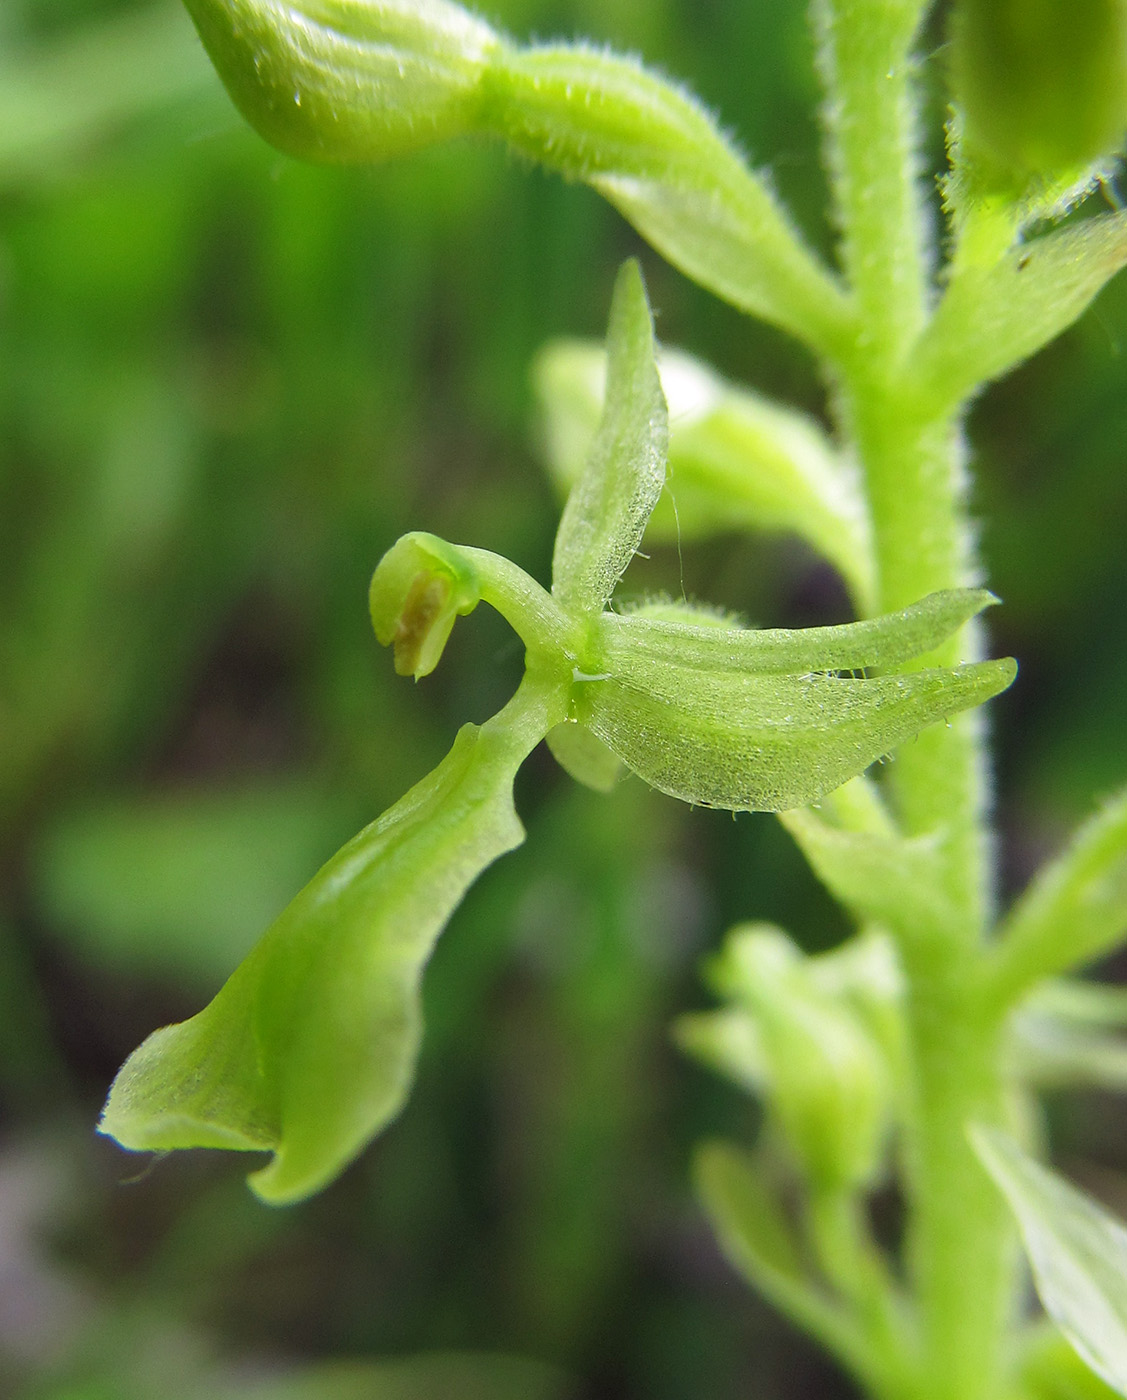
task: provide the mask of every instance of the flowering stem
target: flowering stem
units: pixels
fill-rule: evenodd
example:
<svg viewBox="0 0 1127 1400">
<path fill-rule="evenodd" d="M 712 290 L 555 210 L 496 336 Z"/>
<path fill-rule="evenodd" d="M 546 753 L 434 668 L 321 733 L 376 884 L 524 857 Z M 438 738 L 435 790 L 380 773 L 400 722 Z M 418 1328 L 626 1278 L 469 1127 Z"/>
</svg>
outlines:
<svg viewBox="0 0 1127 1400">
<path fill-rule="evenodd" d="M 977 718 L 964 716 L 947 726 L 934 726 L 899 751 L 890 776 L 897 814 L 906 834 L 933 833 L 941 843 L 942 894 L 952 914 L 928 930 L 900 934 L 906 980 L 910 1087 L 904 1135 L 908 1262 L 920 1313 L 921 1350 L 916 1392 L 933 1400 L 982 1400 L 998 1391 L 1001 1340 L 1012 1289 L 1011 1243 L 1004 1208 L 969 1148 L 964 1129 L 969 1118 L 998 1122 L 1002 1097 L 996 1022 L 981 1012 L 981 946 L 989 915 L 989 857 L 983 729 Z M 917 182 L 908 26 L 896 6 L 865 0 L 819 0 L 815 7 L 823 74 L 828 88 L 827 118 L 846 265 L 865 327 L 852 354 L 839 366 L 838 421 L 863 467 L 873 520 L 880 608 L 899 608 L 933 590 L 978 582 L 964 504 L 963 446 L 957 414 L 931 415 L 915 401 L 904 367 L 928 316 L 928 271 L 923 206 Z M 980 644 L 977 629 L 967 628 L 927 660 L 948 663 L 975 658 Z"/>
</svg>

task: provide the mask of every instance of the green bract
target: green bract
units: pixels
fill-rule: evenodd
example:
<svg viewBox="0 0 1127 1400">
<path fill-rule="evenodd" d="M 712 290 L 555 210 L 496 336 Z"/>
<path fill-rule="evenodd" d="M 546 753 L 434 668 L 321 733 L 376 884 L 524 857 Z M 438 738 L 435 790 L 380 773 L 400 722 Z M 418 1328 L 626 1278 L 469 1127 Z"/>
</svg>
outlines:
<svg viewBox="0 0 1127 1400">
<path fill-rule="evenodd" d="M 1019 245 L 995 262 L 969 263 L 955 271 L 938 308 L 913 357 L 912 376 L 924 398 L 958 402 L 984 381 L 996 378 L 1030 356 L 1072 323 L 1114 274 L 1127 262 L 1127 214 L 1106 214 Z"/>
<path fill-rule="evenodd" d="M 1039 873 L 1010 912 L 995 955 L 992 971 L 997 995 L 1009 1000 L 1031 988 L 1038 980 L 1093 961 L 1119 944 L 1127 933 L 1127 788 L 1118 793 L 1078 831 L 1069 847 Z"/>
<path fill-rule="evenodd" d="M 1092 1199 L 1049 1170 L 1027 1157 L 1007 1135 L 975 1125 L 970 1129 L 975 1150 L 1004 1195 L 1019 1224 L 1039 1295 L 1047 1313 L 1088 1366 L 1123 1396 L 1127 1393 L 1127 1229 Z"/>
</svg>

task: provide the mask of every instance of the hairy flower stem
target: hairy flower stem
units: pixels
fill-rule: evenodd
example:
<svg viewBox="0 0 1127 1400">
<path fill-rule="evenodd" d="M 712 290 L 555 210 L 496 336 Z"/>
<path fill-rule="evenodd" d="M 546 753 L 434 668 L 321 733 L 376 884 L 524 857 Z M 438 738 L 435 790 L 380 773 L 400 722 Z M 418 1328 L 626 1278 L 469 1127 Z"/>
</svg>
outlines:
<svg viewBox="0 0 1127 1400">
<path fill-rule="evenodd" d="M 857 375 L 842 396 L 844 427 L 864 467 L 877 550 L 879 607 L 896 608 L 937 588 L 963 586 L 977 577 L 965 512 L 962 438 L 955 422 L 947 418 L 920 422 L 904 385 L 877 385 Z M 941 832 L 948 851 L 946 897 L 963 914 L 960 926 L 951 930 L 952 938 L 971 946 L 982 936 L 990 906 L 989 844 L 986 827 L 987 785 L 980 719 L 931 729 L 899 751 L 890 774 L 901 822 L 907 834 Z M 979 630 L 968 626 L 927 659 L 924 664 L 953 664 L 979 658 Z"/>
<path fill-rule="evenodd" d="M 898 813 L 906 833 L 938 833 L 944 851 L 942 895 L 958 916 L 923 935 L 902 937 L 914 1093 L 904 1152 L 908 1204 L 908 1255 L 921 1313 L 921 1393 L 933 1400 L 985 1400 L 996 1388 L 1002 1330 L 1011 1293 L 1010 1231 L 1004 1206 L 970 1149 L 964 1132 L 967 1121 L 999 1122 L 1002 1099 L 995 1028 L 979 1013 L 981 943 L 989 915 L 989 833 L 987 825 L 984 732 L 978 717 L 962 717 L 946 726 L 935 726 L 899 751 L 890 775 Z M 843 394 L 849 428 L 866 473 L 878 552 L 881 607 L 893 605 L 933 588 L 961 585 L 973 577 L 963 502 L 960 436 L 951 421 L 919 423 L 897 392 L 858 380 Z M 979 648 L 972 628 L 944 647 L 943 662 L 971 659 Z"/>
<path fill-rule="evenodd" d="M 964 1130 L 969 1119 L 998 1122 L 1003 1108 L 996 1024 L 980 1011 L 980 951 L 990 915 L 986 763 L 982 724 L 967 718 L 933 728 L 900 750 L 890 776 L 900 822 L 907 834 L 935 833 L 943 844 L 943 894 L 954 915 L 925 933 L 902 932 L 901 949 L 906 978 L 911 1097 L 903 1148 L 907 1205 L 907 1257 L 919 1311 L 921 1349 L 916 1393 L 928 1400 L 986 1400 L 999 1391 L 1002 1337 L 1012 1290 L 1011 1234 L 1000 1199 L 972 1154 Z M 912 346 L 927 319 L 929 274 L 925 216 L 916 173 L 915 106 L 911 89 L 911 5 L 859 0 L 817 0 L 814 11 L 822 72 L 827 88 L 826 120 L 846 271 L 856 298 L 861 329 L 850 357 L 839 365 L 838 415 L 843 436 L 852 443 L 865 474 L 877 552 L 879 608 L 898 607 L 935 589 L 966 585 L 976 578 L 965 505 L 962 439 L 957 416 L 932 417 L 918 407 L 907 373 Z M 968 627 L 929 662 L 972 659 L 978 649 L 978 636 Z"/>
<path fill-rule="evenodd" d="M 976 1014 L 979 979 L 974 964 L 952 956 L 952 949 L 938 947 L 905 949 L 910 1044 L 915 1078 L 915 1098 L 905 1137 L 904 1165 L 909 1211 L 907 1253 L 921 1311 L 922 1349 L 919 1393 L 931 1400 L 985 1400 L 998 1392 L 1003 1335 L 1010 1314 L 1014 1274 L 1013 1238 L 1004 1206 L 970 1149 L 966 1134 L 967 1121 L 1000 1122 L 1002 1107 L 997 1028 Z"/>
<path fill-rule="evenodd" d="M 996 1027 L 979 1009 L 981 987 L 980 948 L 989 917 L 990 851 L 983 724 L 977 716 L 930 729 L 900 750 L 889 774 L 899 817 L 907 833 L 937 832 L 943 842 L 943 891 L 956 917 L 924 935 L 904 935 L 901 948 L 908 988 L 908 1028 L 914 1084 L 904 1152 L 909 1213 L 907 1250 L 921 1315 L 922 1348 L 920 1393 L 932 1400 L 984 1400 L 996 1390 L 999 1352 L 1012 1289 L 1011 1233 L 1005 1208 L 970 1149 L 964 1130 L 968 1121 L 998 1122 L 1002 1100 Z M 973 576 L 964 506 L 960 435 L 952 421 L 916 422 L 904 395 L 860 381 L 851 386 L 849 422 L 868 481 L 878 552 L 881 607 L 933 588 L 965 583 Z M 944 648 L 943 662 L 969 659 L 979 651 L 975 631 L 967 629 Z"/>
<path fill-rule="evenodd" d="M 906 1129 L 905 1160 L 909 1206 L 908 1250 L 921 1311 L 924 1393 L 936 1400 L 984 1400 L 995 1388 L 1001 1332 L 1010 1294 L 1010 1233 L 1003 1204 L 972 1153 L 964 1133 L 967 1121 L 998 1122 L 1002 1104 L 995 1030 L 979 1016 L 980 950 L 989 915 L 989 857 L 984 730 L 977 716 L 930 729 L 899 751 L 890 775 L 899 818 L 907 834 L 937 833 L 943 845 L 943 896 L 958 917 L 922 936 L 902 938 L 913 1076 L 913 1109 Z M 963 503 L 960 437 L 951 421 L 915 423 L 911 406 L 895 391 L 856 381 L 845 396 L 855 444 L 866 472 L 878 552 L 880 606 L 890 607 L 935 588 L 963 585 L 973 577 Z M 944 647 L 943 663 L 972 659 L 979 647 L 973 628 Z"/>
</svg>

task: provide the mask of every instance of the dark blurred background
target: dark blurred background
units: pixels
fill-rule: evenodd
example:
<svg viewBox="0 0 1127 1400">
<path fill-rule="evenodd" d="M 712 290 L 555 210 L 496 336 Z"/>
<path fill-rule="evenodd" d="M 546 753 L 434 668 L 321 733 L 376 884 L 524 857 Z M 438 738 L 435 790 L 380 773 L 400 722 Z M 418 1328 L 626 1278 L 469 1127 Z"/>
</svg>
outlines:
<svg viewBox="0 0 1127 1400">
<path fill-rule="evenodd" d="M 803 351 L 717 302 L 662 264 L 598 198 L 484 147 L 462 144 L 371 171 L 308 168 L 275 154 L 240 123 L 176 4 L 88 0 L 5 0 L 0 12 L 0 1398 L 106 1400 L 235 1393 L 289 1365 L 473 1350 L 529 1357 L 562 1369 L 589 1400 L 705 1400 L 847 1393 L 844 1381 L 750 1295 L 719 1257 L 686 1183 L 690 1147 L 705 1134 L 752 1135 L 755 1106 L 680 1057 L 667 1038 L 671 1016 L 706 1001 L 695 968 L 732 921 L 776 918 L 811 949 L 832 944 L 846 928 L 771 818 L 684 811 L 627 780 L 610 799 L 579 790 L 538 753 L 517 787 L 529 842 L 480 881 L 444 938 L 427 977 L 428 1034 L 418 1084 L 406 1113 L 335 1186 L 301 1208 L 273 1211 L 251 1197 L 235 1156 L 184 1153 L 149 1170 L 92 1133 L 115 1068 L 150 1029 L 196 1011 L 318 863 L 440 758 L 460 722 L 488 717 L 513 689 L 522 659 L 510 633 L 483 609 L 458 627 L 439 672 L 417 687 L 394 676 L 367 623 L 366 583 L 382 551 L 412 527 L 503 552 L 545 580 L 557 510 L 538 460 L 528 364 L 547 337 L 602 334 L 615 269 L 626 254 L 641 254 L 662 338 L 783 399 L 823 414 L 824 390 Z M 974 503 L 991 584 L 1007 605 L 990 616 L 997 650 L 1021 658 L 1019 683 L 993 707 L 1005 891 L 1016 889 L 1094 801 L 1127 778 L 1127 285 L 1121 276 L 1074 329 L 977 404 L 968 425 L 979 463 Z M 810 239 L 829 254 L 809 40 L 799 0 L 492 0 L 485 13 L 523 38 L 583 35 L 636 52 L 696 90 L 772 177 Z M 847 605 L 835 575 L 790 539 L 730 537 L 684 552 L 686 590 L 768 624 L 843 620 Z M 557 1395 L 549 1373 L 457 1371 L 350 1372 L 357 1397 Z M 1109 1176 L 1126 1162 L 1127 1121 L 1113 1099 L 1089 1097 L 1056 1107 L 1059 1142 Z M 934 164 L 941 162 L 941 15 L 928 41 Z M 657 550 L 640 584 L 680 588 L 680 561 Z"/>
</svg>

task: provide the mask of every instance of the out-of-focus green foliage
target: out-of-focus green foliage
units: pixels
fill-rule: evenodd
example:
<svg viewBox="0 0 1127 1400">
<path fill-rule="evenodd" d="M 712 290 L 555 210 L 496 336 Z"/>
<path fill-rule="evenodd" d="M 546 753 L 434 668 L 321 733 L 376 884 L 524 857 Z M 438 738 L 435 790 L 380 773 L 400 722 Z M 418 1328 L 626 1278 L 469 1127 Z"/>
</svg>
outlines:
<svg viewBox="0 0 1127 1400">
<path fill-rule="evenodd" d="M 1001 178 L 1053 177 L 1083 167 L 1118 146 L 1127 126 L 1127 7 L 1119 0 L 1075 0 L 1066 7 L 1036 0 L 959 0 L 954 12 L 952 60 L 955 93 L 965 112 L 966 139 L 1000 170 Z"/>
<path fill-rule="evenodd" d="M 520 670 L 506 630 L 479 610 L 447 648 L 447 683 L 407 696 L 371 639 L 364 594 L 375 560 L 407 528 L 483 544 L 546 578 L 556 509 L 530 442 L 529 365 L 549 336 L 600 333 L 614 267 L 639 245 L 590 191 L 526 172 L 495 149 L 436 151 L 370 176 L 289 163 L 242 129 L 178 7 L 92 0 L 5 0 L 0 28 L 0 1262 L 17 1284 L 0 1307 L 0 1392 L 29 1397 L 163 1398 L 170 1363 L 189 1381 L 253 1358 L 404 1355 L 471 1346 L 544 1357 L 588 1378 L 590 1393 L 662 1400 L 834 1391 L 835 1379 L 767 1325 L 718 1260 L 686 1187 L 687 1143 L 706 1135 L 739 1136 L 749 1103 L 678 1060 L 660 1027 L 693 997 L 693 957 L 753 906 L 814 948 L 833 941 L 836 915 L 773 825 L 697 812 L 691 823 L 629 779 L 608 799 L 573 790 L 536 762 L 520 799 L 535 816 L 527 846 L 473 892 L 424 984 L 430 1038 L 413 1107 L 376 1151 L 324 1198 L 283 1221 L 246 1197 L 238 1171 L 205 1161 L 161 1162 L 141 1184 L 121 1187 L 122 1161 L 88 1132 L 114 1068 L 152 1026 L 188 1013 L 346 831 L 395 800 L 445 752 L 458 725 L 496 710 Z M 992 585 L 1006 601 L 995 644 L 1023 658 L 1023 686 L 997 704 L 1006 867 L 1016 885 L 1089 803 L 1126 776 L 1127 289 L 1120 278 L 1071 332 L 981 401 L 969 421 Z M 798 4 L 703 6 L 686 0 L 495 0 L 489 17 L 518 35 L 582 34 L 635 51 L 699 92 L 783 193 L 813 245 L 829 246 L 812 122 L 809 44 Z M 795 625 L 846 617 L 841 586 L 792 540 L 674 542 L 637 567 L 640 587 L 712 598 L 763 622 Z M 824 393 L 801 354 L 644 255 L 662 337 L 821 416 Z M 1111 1133 L 1122 1111 L 1101 1099 L 1102 1118 L 1054 1117 L 1059 1136 L 1122 1167 Z M 230 870 L 244 850 L 255 882 L 215 908 L 218 854 Z M 196 873 L 162 862 L 162 832 L 197 835 Z M 172 899 L 199 920 L 198 935 L 169 917 Z M 137 878 L 107 888 L 109 861 Z M 270 866 L 290 841 L 289 880 Z"/>
</svg>

